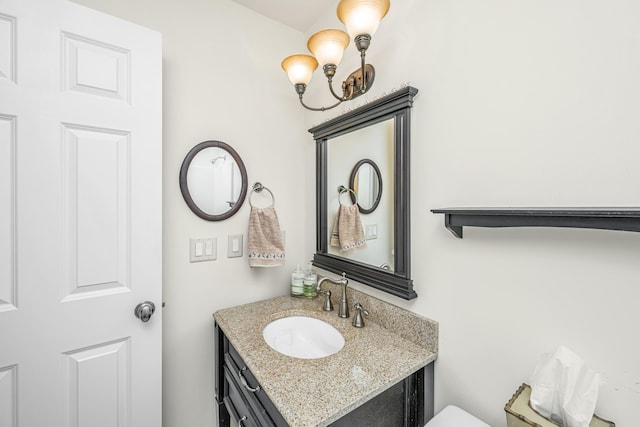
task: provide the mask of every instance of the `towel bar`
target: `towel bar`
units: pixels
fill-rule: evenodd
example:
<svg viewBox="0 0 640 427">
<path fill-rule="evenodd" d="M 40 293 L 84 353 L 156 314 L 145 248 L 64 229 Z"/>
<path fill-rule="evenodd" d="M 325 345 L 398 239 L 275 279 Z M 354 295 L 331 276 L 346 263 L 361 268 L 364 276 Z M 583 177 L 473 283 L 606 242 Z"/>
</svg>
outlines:
<svg viewBox="0 0 640 427">
<path fill-rule="evenodd" d="M 254 206 L 251 201 L 251 196 L 255 193 L 259 193 L 265 190 L 271 195 L 272 200 L 272 204 L 274 207 L 275 203 L 275 198 L 272 192 L 265 186 L 261 183 L 257 182 L 253 184 L 251 193 L 250 194 L 248 199 L 249 201 L 250 206 L 252 207 Z"/>
<path fill-rule="evenodd" d="M 339 192 L 338 201 L 341 206 L 342 204 L 340 197 L 342 194 L 347 193 L 349 192 L 353 194 L 355 200 L 354 205 L 358 205 L 357 195 L 354 190 L 344 186 L 345 185 L 340 185 L 338 188 L 338 194 Z"/>
</svg>

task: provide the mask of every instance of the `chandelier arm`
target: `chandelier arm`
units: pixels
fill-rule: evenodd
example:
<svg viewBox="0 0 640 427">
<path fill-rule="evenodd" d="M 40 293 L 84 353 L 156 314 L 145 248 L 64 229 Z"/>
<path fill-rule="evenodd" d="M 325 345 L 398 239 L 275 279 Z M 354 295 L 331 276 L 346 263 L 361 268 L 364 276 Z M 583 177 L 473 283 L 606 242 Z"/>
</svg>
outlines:
<svg viewBox="0 0 640 427">
<path fill-rule="evenodd" d="M 348 99 L 344 95 L 342 96 L 337 95 L 332 86 L 332 78 L 330 77 L 328 77 L 328 85 L 331 93 L 335 98 L 341 102 L 342 102 Z"/>
<path fill-rule="evenodd" d="M 369 48 L 371 40 L 371 36 L 368 34 L 360 34 L 354 38 L 354 42 L 358 51 L 360 52 L 361 56 L 361 69 L 362 81 L 360 87 L 360 91 L 362 95 L 368 90 L 366 69 L 365 70 L 366 63 L 365 58 L 367 49 Z"/>
<path fill-rule="evenodd" d="M 363 94 L 367 91 L 367 87 L 365 67 L 366 63 L 365 59 L 366 53 L 366 49 L 362 49 L 361 52 L 361 68 L 362 76 L 361 91 Z"/>
<path fill-rule="evenodd" d="M 328 110 L 334 108 L 343 102 L 342 100 L 339 101 L 331 106 L 325 107 L 316 108 L 308 106 L 303 102 L 303 98 L 301 93 L 299 96 L 299 100 L 302 106 L 307 109 L 313 111 L 323 111 Z"/>
</svg>

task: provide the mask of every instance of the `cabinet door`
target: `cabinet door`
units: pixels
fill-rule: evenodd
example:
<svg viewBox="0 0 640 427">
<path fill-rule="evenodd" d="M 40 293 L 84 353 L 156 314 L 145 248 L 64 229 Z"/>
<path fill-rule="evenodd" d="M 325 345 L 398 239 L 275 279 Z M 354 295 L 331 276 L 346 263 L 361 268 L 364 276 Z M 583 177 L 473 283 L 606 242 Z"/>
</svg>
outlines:
<svg viewBox="0 0 640 427">
<path fill-rule="evenodd" d="M 376 426 L 405 426 L 405 382 L 400 382 L 386 391 L 370 400 L 330 425 L 332 427 Z"/>
</svg>

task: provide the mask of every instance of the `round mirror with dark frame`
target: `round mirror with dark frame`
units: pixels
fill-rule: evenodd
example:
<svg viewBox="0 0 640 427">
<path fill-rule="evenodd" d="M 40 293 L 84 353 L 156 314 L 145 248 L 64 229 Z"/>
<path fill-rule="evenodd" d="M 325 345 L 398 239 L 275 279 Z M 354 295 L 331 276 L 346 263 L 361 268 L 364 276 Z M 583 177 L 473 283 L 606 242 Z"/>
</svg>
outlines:
<svg viewBox="0 0 640 427">
<path fill-rule="evenodd" d="M 369 214 L 374 212 L 380 203 L 383 185 L 381 172 L 377 164 L 372 159 L 363 159 L 358 161 L 352 170 L 349 181 L 350 188 L 356 194 L 350 193 L 351 199 L 355 205 L 357 196 L 357 202 L 360 213 L 365 214 Z"/>
<path fill-rule="evenodd" d="M 241 207 L 246 197 L 248 185 L 246 168 L 239 154 L 229 145 L 220 141 L 210 140 L 199 143 L 190 150 L 185 157 L 180 170 L 179 183 L 183 198 L 190 209 L 200 218 L 210 221 L 221 221 L 233 216 Z"/>
</svg>

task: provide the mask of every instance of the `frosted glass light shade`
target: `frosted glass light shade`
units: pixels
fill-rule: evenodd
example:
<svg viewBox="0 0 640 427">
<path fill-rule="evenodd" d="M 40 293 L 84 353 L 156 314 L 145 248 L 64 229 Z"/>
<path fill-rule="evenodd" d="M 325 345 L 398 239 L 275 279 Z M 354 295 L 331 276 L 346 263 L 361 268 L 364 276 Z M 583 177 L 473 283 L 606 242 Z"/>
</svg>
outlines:
<svg viewBox="0 0 640 427">
<path fill-rule="evenodd" d="M 344 31 L 336 29 L 325 29 L 314 34 L 308 39 L 307 47 L 314 55 L 321 67 L 328 64 L 338 65 L 342 58 L 344 50 L 349 45 L 349 36 Z"/>
<path fill-rule="evenodd" d="M 281 65 L 283 69 L 287 74 L 290 80 L 293 85 L 300 84 L 307 85 L 311 79 L 313 71 L 317 68 L 318 64 L 317 60 L 313 56 L 304 54 L 298 54 L 289 56 L 282 61 Z"/>
<path fill-rule="evenodd" d="M 341 0 L 337 7 L 337 14 L 340 21 L 344 23 L 350 36 L 354 38 L 359 35 L 366 34 L 372 36 L 376 31 L 380 21 L 388 12 L 390 5 L 390 0 Z"/>
</svg>

